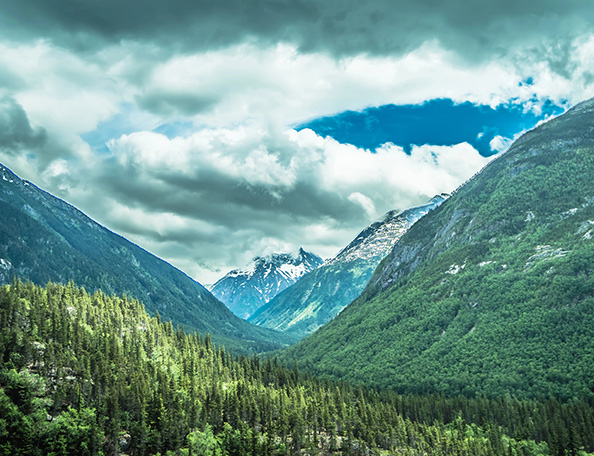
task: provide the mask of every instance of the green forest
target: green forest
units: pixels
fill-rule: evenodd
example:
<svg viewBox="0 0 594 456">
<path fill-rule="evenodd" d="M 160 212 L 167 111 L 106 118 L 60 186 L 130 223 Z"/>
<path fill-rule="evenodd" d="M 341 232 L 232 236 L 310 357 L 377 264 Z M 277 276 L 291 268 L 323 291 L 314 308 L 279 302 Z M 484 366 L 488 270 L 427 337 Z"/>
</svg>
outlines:
<svg viewBox="0 0 594 456">
<path fill-rule="evenodd" d="M 594 452 L 594 403 L 586 401 L 528 401 L 505 396 L 497 399 L 412 395 L 406 395 L 317 378 L 299 371 L 298 367 L 285 368 L 275 358 L 238 356 L 212 344 L 209 335 L 188 334 L 158 316 L 150 317 L 138 301 L 124 297 L 108 296 L 99 291 L 91 294 L 71 283 L 67 286 L 48 283 L 46 288 L 16 280 L 0 289 L 0 455 L 198 455 L 202 456 L 341 455 L 585 455 Z"/>
</svg>

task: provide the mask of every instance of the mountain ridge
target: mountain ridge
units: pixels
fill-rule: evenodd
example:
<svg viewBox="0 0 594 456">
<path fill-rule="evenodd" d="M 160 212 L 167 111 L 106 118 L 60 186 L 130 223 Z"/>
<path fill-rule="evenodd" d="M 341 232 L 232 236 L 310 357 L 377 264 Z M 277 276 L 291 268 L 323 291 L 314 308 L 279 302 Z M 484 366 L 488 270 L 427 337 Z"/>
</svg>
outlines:
<svg viewBox="0 0 594 456">
<path fill-rule="evenodd" d="M 364 292 L 334 320 L 281 355 L 285 360 L 299 359 L 300 365 L 323 375 L 394 389 L 400 392 L 499 397 L 507 395 L 532 398 L 553 397 L 566 400 L 576 397 L 594 397 L 594 324 L 594 249 L 592 245 L 594 218 L 594 191 L 591 184 L 594 173 L 594 99 L 581 103 L 566 113 L 530 131 L 438 207 L 410 229 L 378 267 Z"/>
<path fill-rule="evenodd" d="M 244 268 L 233 269 L 215 283 L 209 289 L 211 293 L 227 306 L 233 313 L 241 318 L 247 318 L 282 291 L 296 282 L 299 278 L 323 264 L 323 260 L 316 255 L 299 248 L 296 257 L 289 253 L 274 253 L 264 256 L 258 256 L 253 259 L 251 264 Z"/>
<path fill-rule="evenodd" d="M 345 247 L 334 257 L 328 260 L 319 268 L 307 274 L 256 311 L 248 320 L 259 325 L 288 333 L 300 338 L 312 332 L 329 321 L 361 293 L 378 264 L 407 229 L 421 217 L 440 204 L 448 197 L 445 193 L 434 197 L 425 204 L 400 211 L 390 211 L 381 218 L 364 229 Z"/>
<path fill-rule="evenodd" d="M 210 333 L 215 341 L 240 350 L 265 350 L 278 347 L 285 337 L 250 325 L 234 316 L 200 284 L 175 267 L 92 220 L 77 208 L 41 189 L 32 183 L 21 179 L 4 165 L 0 165 L 0 209 L 3 215 L 0 224 L 0 282 L 9 283 L 14 276 L 42 284 L 51 281 L 65 283 L 72 280 L 79 286 L 92 290 L 100 289 L 107 294 L 126 294 L 143 302 L 151 313 L 158 310 L 162 317 L 191 330 Z"/>
</svg>

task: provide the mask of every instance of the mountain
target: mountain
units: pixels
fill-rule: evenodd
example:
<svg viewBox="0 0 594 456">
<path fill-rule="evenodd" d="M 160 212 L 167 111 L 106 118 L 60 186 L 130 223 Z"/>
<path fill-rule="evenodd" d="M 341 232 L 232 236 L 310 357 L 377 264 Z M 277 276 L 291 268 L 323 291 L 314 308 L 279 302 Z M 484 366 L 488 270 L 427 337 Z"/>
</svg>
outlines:
<svg viewBox="0 0 594 456">
<path fill-rule="evenodd" d="M 261 326 L 286 332 L 301 338 L 328 322 L 361 293 L 381 260 L 389 253 L 396 242 L 412 224 L 444 201 L 447 195 L 443 194 L 434 197 L 426 204 L 400 212 L 390 211 L 381 220 L 374 223 L 365 229 L 346 247 L 321 267 L 307 274 L 254 313 L 248 321 Z"/>
<path fill-rule="evenodd" d="M 10 283 L 14 277 L 28 279 L 40 285 L 51 281 L 65 283 L 71 280 L 91 291 L 100 289 L 107 294 L 125 294 L 141 301 L 151 313 L 158 311 L 163 318 L 188 329 L 211 334 L 214 341 L 239 350 L 258 351 L 276 348 L 287 341 L 287 337 L 262 328 L 258 328 L 236 317 L 201 285 L 174 267 L 93 221 L 74 207 L 42 190 L 31 183 L 21 179 L 4 166 L 0 166 L 0 283 Z"/>
<path fill-rule="evenodd" d="M 210 289 L 211 293 L 226 305 L 236 315 L 242 318 L 247 318 L 282 291 L 294 283 L 305 274 L 319 267 L 324 262 L 321 258 L 300 248 L 296 257 L 288 253 L 276 253 L 263 257 L 254 258 L 250 266 L 244 269 L 234 269 L 216 282 Z"/>
<path fill-rule="evenodd" d="M 505 396 L 570 399 L 577 396 L 594 399 L 594 123 L 594 99 L 578 105 L 562 115 L 523 135 L 512 147 L 411 228 L 378 267 L 363 294 L 330 323 L 283 354 L 285 359 L 299 359 L 300 365 L 320 373 L 408 393 L 435 392 L 456 395 L 501 397 Z"/>
</svg>

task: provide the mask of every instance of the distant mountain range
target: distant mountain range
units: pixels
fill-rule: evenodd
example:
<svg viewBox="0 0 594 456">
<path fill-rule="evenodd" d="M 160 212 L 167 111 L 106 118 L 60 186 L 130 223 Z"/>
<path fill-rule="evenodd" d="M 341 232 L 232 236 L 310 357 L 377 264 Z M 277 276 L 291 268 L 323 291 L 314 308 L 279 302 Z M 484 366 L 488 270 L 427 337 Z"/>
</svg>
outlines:
<svg viewBox="0 0 594 456">
<path fill-rule="evenodd" d="M 307 274 L 290 287 L 263 306 L 250 317 L 249 321 L 258 325 L 286 332 L 300 338 L 312 332 L 329 321 L 361 293 L 380 261 L 387 255 L 398 240 L 413 223 L 443 202 L 448 195 L 444 194 L 433 197 L 427 204 L 400 212 L 390 211 L 381 220 L 374 223 L 361 232 L 352 242 L 321 267 Z"/>
<path fill-rule="evenodd" d="M 201 285 L 174 267 L 93 221 L 74 207 L 22 179 L 0 164 L 0 283 L 9 283 L 16 277 L 43 285 L 49 281 L 65 283 L 71 280 L 91 292 L 99 289 L 108 294 L 124 294 L 141 301 L 151 313 L 159 312 L 162 318 L 188 329 L 211 334 L 213 341 L 242 352 L 271 350 L 289 342 L 287 337 L 264 328 L 258 328 L 236 317 Z"/>
<path fill-rule="evenodd" d="M 594 400 L 594 98 L 525 134 L 511 148 L 408 230 L 378 267 L 362 295 L 324 327 L 283 353 L 284 360 L 298 359 L 301 367 L 332 377 L 394 389 L 406 393 L 438 393 L 484 397 L 554 398 L 568 400 L 578 397 Z"/>
<path fill-rule="evenodd" d="M 251 264 L 246 268 L 232 270 L 210 287 L 211 293 L 226 305 L 236 315 L 242 318 L 247 318 L 282 291 L 296 282 L 299 278 L 323 264 L 323 260 L 319 257 L 300 248 L 296 256 L 286 253 L 275 253 L 267 256 L 254 258 Z"/>
</svg>

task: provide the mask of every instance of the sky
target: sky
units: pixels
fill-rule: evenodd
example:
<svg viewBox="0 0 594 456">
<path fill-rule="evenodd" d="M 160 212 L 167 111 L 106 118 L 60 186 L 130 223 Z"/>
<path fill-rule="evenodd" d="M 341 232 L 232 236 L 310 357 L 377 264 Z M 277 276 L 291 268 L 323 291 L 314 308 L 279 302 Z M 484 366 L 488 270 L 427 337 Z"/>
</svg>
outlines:
<svg viewBox="0 0 594 456">
<path fill-rule="evenodd" d="M 212 284 L 230 269 L 246 265 L 253 257 L 274 252 L 296 252 L 300 246 L 323 257 L 332 257 L 365 227 L 388 211 L 417 205 L 442 192 L 450 192 L 501 153 L 527 129 L 594 95 L 594 9 L 591 0 L 502 0 L 495 2 L 463 0 L 250 0 L 102 0 L 3 0 L 0 6 L 0 162 L 22 177 L 71 203 L 102 224 L 173 264 L 203 284 Z"/>
</svg>

